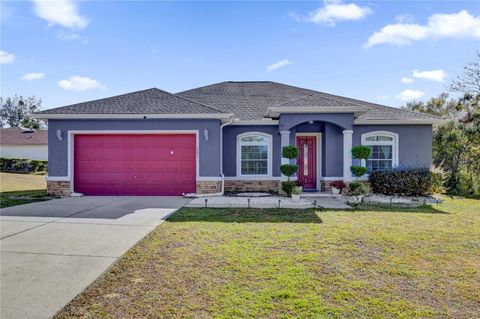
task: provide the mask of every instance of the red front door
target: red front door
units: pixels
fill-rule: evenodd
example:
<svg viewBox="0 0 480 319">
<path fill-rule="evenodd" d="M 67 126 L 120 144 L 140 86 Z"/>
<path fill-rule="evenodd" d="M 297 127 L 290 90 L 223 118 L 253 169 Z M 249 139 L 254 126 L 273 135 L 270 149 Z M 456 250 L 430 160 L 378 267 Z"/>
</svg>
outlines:
<svg viewBox="0 0 480 319">
<path fill-rule="evenodd" d="M 74 191 L 88 195 L 180 195 L 184 193 L 194 193 L 196 189 L 196 135 L 178 134 L 107 134 L 85 135 L 75 135 L 74 144 Z"/>
<path fill-rule="evenodd" d="M 316 136 L 297 136 L 297 147 L 299 148 L 298 167 L 298 181 L 306 190 L 313 189 L 317 189 L 317 174 L 316 170 L 317 164 Z"/>
</svg>

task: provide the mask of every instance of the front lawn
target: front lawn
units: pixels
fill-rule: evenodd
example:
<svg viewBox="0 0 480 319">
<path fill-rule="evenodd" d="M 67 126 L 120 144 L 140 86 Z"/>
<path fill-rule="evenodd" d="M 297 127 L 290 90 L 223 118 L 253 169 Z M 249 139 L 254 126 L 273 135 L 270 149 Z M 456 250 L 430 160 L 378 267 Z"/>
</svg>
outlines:
<svg viewBox="0 0 480 319">
<path fill-rule="evenodd" d="M 46 188 L 45 175 L 29 174 L 8 173 L 0 172 L 0 208 L 24 204 L 48 199 Z"/>
<path fill-rule="evenodd" d="M 480 200 L 448 200 L 444 203 L 430 208 L 396 210 L 367 207 L 354 211 L 211 209 L 182 209 L 132 249 L 102 277 L 58 314 L 57 318 L 85 317 L 92 318 L 335 318 L 475 318 L 480 312 Z"/>
</svg>

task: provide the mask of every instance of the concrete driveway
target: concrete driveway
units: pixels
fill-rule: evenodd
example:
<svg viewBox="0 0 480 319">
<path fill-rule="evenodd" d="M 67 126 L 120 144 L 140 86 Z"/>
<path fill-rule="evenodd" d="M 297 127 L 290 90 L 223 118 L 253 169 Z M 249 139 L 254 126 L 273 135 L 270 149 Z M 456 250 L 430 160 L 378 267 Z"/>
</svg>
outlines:
<svg viewBox="0 0 480 319">
<path fill-rule="evenodd" d="M 188 203 L 189 199 L 178 197 L 81 197 L 52 200 L 7 208 L 0 210 L 1 231 L 0 235 L 1 261 L 1 318 L 50 318 L 114 263 L 124 253 L 179 208 Z"/>
</svg>

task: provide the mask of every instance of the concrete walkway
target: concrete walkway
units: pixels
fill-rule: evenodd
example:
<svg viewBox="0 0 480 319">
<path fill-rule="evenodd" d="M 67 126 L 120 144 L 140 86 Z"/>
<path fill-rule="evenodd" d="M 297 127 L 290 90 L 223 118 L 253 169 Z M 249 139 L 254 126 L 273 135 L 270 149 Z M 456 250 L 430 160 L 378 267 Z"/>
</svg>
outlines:
<svg viewBox="0 0 480 319">
<path fill-rule="evenodd" d="M 290 198 L 286 197 L 269 196 L 267 197 L 235 197 L 219 196 L 217 197 L 213 197 L 197 198 L 191 201 L 186 207 L 198 207 L 225 208 L 280 208 L 303 209 L 316 207 L 320 207 L 330 209 L 349 209 L 350 207 L 338 199 L 330 197 L 312 197 L 302 198 L 297 203 Z"/>
<path fill-rule="evenodd" d="M 66 198 L 6 208 L 0 211 L 1 235 L 0 243 L 1 253 L 1 318 L 50 318 L 106 270 L 124 253 L 161 223 L 171 214 L 191 200 L 178 197 L 82 197 L 80 198 Z"/>
</svg>

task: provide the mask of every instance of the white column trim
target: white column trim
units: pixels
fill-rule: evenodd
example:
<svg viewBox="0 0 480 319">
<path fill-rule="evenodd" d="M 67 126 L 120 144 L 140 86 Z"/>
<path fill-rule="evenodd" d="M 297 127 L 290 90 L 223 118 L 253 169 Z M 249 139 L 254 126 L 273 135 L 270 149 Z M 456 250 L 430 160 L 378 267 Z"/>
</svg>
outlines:
<svg viewBox="0 0 480 319">
<path fill-rule="evenodd" d="M 351 152 L 352 148 L 352 142 L 353 130 L 344 130 L 343 133 L 343 179 L 349 182 L 352 178 L 350 168 L 352 165 L 352 156 Z"/>
</svg>

